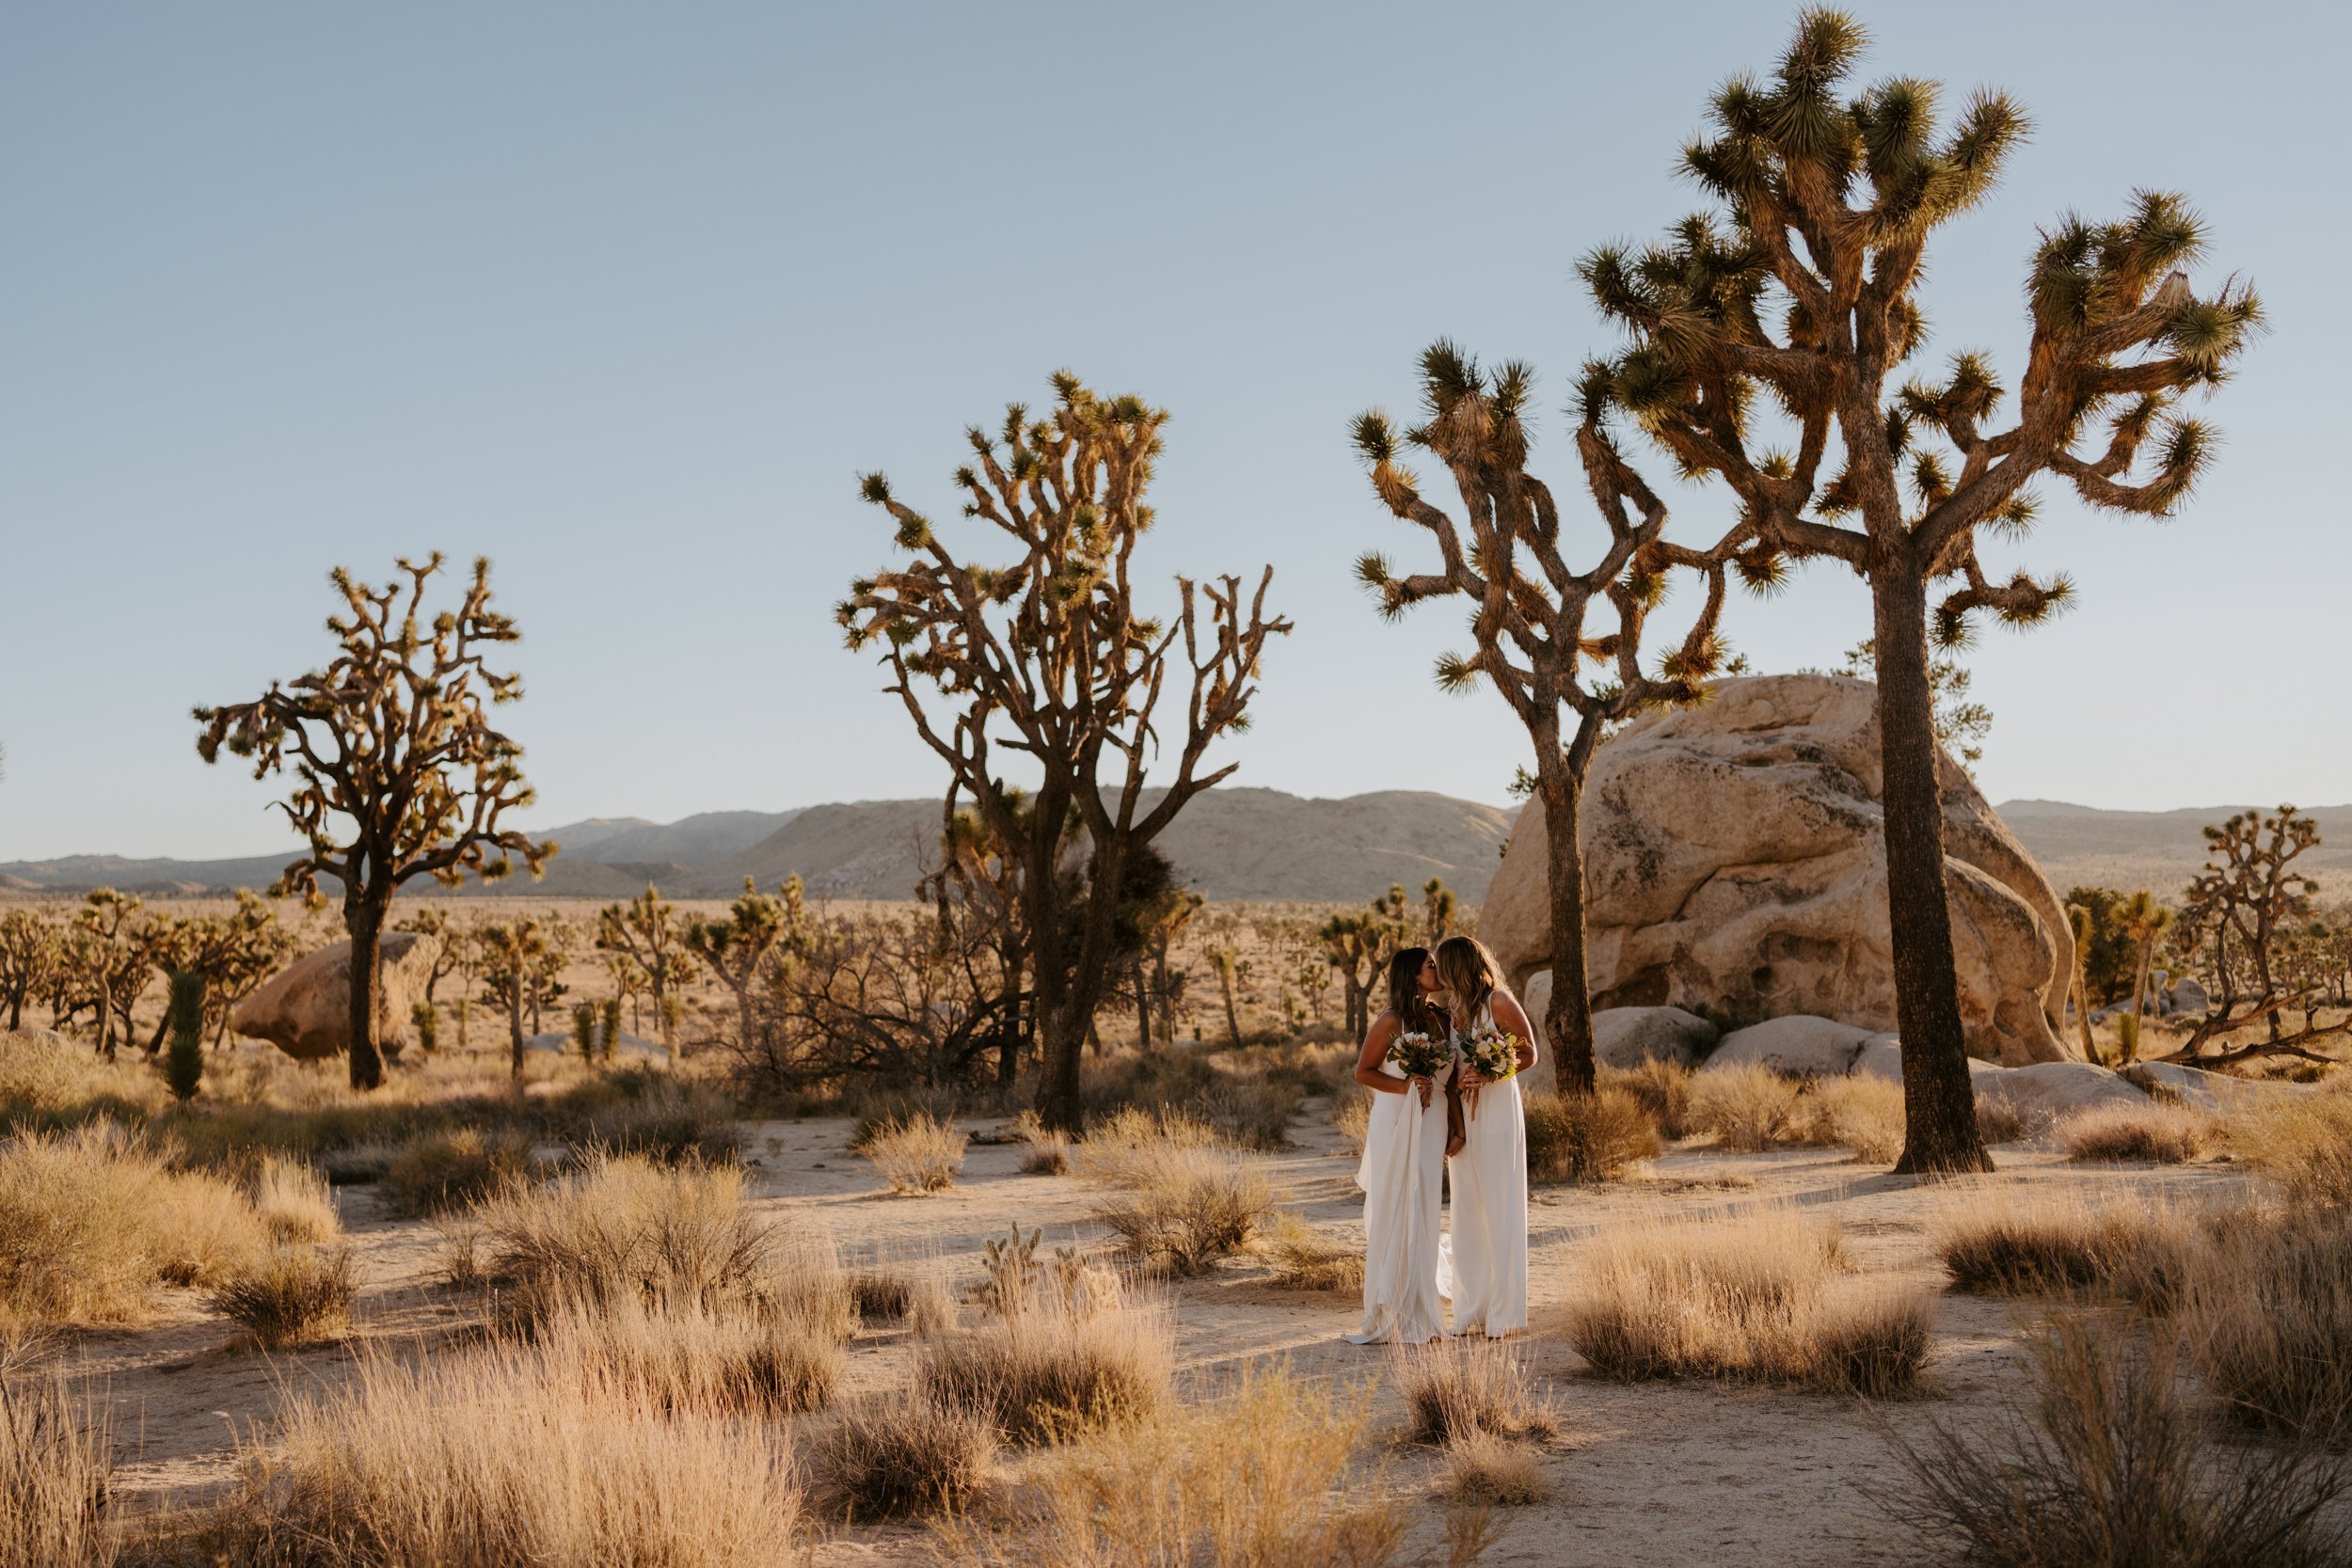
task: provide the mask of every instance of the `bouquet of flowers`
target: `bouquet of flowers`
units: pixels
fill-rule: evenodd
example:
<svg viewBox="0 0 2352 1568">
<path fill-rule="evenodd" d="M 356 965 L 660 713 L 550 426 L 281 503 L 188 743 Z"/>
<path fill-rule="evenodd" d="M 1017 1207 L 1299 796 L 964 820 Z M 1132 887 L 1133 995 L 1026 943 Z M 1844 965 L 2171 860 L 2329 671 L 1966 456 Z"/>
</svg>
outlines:
<svg viewBox="0 0 2352 1568">
<path fill-rule="evenodd" d="M 1399 1035 L 1390 1047 L 1385 1059 L 1386 1065 L 1407 1078 L 1423 1077 L 1434 1079 L 1445 1070 L 1452 1059 L 1449 1046 L 1422 1032 L 1406 1032 Z"/>
<path fill-rule="evenodd" d="M 1519 1069 L 1518 1050 L 1521 1042 L 1514 1033 L 1491 1027 L 1482 1027 L 1457 1035 L 1456 1041 L 1467 1065 L 1487 1082 L 1500 1082 L 1516 1076 Z"/>
</svg>

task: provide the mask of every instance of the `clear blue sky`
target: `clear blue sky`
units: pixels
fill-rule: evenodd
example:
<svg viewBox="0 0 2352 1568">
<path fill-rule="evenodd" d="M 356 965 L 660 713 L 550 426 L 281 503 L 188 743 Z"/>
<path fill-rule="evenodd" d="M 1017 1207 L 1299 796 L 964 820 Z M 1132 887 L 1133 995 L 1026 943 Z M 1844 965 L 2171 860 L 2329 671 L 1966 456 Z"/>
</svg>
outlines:
<svg viewBox="0 0 2352 1568">
<path fill-rule="evenodd" d="M 196 758 L 190 705 L 247 696 L 323 657 L 330 564 L 383 573 L 400 551 L 489 552 L 530 695 L 511 716 L 548 821 L 930 793 L 942 782 L 868 663 L 843 651 L 826 607 L 891 551 L 852 478 L 874 466 L 943 517 L 963 424 L 1043 395 L 1057 365 L 1173 410 L 1148 563 L 1160 574 L 1278 566 L 1276 597 L 1300 629 L 1273 654 L 1238 782 L 1326 795 L 1414 786 L 1498 800 L 1526 744 L 1496 697 L 1440 698 L 1426 673 L 1459 619 L 1434 606 L 1401 629 L 1377 623 L 1346 571 L 1368 545 L 1409 560 L 1417 542 L 1372 499 L 1344 439 L 1358 408 L 1409 405 L 1414 354 L 1438 333 L 1545 371 L 1549 462 L 1574 481 L 1559 409 L 1580 356 L 1608 341 L 1573 285 L 1573 259 L 1602 239 L 1648 236 L 1693 204 L 1671 162 L 1719 79 L 1776 54 L 1793 6 L 148 6 L 14 5 L 0 24 L 0 860 L 87 850 L 208 856 L 275 847 L 264 786 Z M 2255 276 L 2276 325 L 2212 410 L 2228 436 L 2221 466 L 2185 514 L 2162 525 L 2088 517 L 2058 496 L 2023 560 L 2076 575 L 2080 607 L 2034 634 L 1988 633 L 1973 663 L 1997 721 L 1979 774 L 1988 791 L 2133 807 L 2352 797 L 2343 617 L 2352 549 L 2341 515 L 2347 219 L 2335 167 L 2348 26 L 2334 7 L 2042 3 L 1866 7 L 1879 70 L 2012 89 L 2038 122 L 2002 193 L 1931 256 L 1937 347 L 1989 346 L 2013 379 L 2025 341 L 2019 285 L 2035 228 L 2070 207 L 2105 216 L 2141 183 L 2186 190 L 2212 221 L 2214 269 Z M 1829 663 L 1867 630 L 1866 596 L 1843 572 L 1819 566 L 1795 593 L 1732 613 L 1733 640 L 1767 669 Z M 1695 529 L 1711 502 L 1687 488 L 1674 499 Z"/>
</svg>

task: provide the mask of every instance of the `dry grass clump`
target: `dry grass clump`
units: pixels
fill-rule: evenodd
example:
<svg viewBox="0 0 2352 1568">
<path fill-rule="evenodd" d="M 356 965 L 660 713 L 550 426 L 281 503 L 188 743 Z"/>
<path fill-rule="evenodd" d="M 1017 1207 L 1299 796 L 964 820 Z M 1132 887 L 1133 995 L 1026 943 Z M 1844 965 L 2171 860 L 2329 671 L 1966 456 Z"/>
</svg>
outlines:
<svg viewBox="0 0 2352 1568">
<path fill-rule="evenodd" d="M 1531 1092 L 1523 1099 L 1528 1175 L 1532 1181 L 1597 1183 L 1614 1179 L 1627 1167 L 1664 1152 L 1654 1123 L 1637 1097 L 1613 1085 L 1605 1085 L 1590 1096 L 1542 1091 Z"/>
<path fill-rule="evenodd" d="M 916 1392 L 943 1407 L 982 1418 L 1006 1442 L 1033 1443 L 1082 1429 L 1151 1416 L 1168 1402 L 1173 1363 L 1172 1327 L 1164 1309 L 1099 1296 L 1080 1305 L 1048 1293 L 975 1329 L 929 1337 L 918 1351 Z"/>
<path fill-rule="evenodd" d="M 1753 1062 L 1694 1074 L 1670 1064 L 1651 1063 L 1639 1082 L 1645 1099 L 1674 1107 L 1660 1117 L 1692 1134 L 1711 1134 L 1721 1148 L 1739 1153 L 1784 1148 L 1848 1148 L 1865 1164 L 1891 1163 L 1899 1155 L 1905 1132 L 1901 1084 L 1872 1075 L 1813 1079 L 1788 1077 Z"/>
<path fill-rule="evenodd" d="M 1850 1148 L 1861 1164 L 1892 1164 L 1899 1157 L 1907 1132 L 1901 1083 L 1868 1073 L 1818 1081 L 1800 1101 L 1799 1141 L 1810 1146 Z"/>
<path fill-rule="evenodd" d="M 113 1446 L 102 1406 L 70 1395 L 62 1376 L 41 1378 L 0 1377 L 0 1568 L 106 1568 L 118 1560 L 119 1546 L 103 1517 L 110 1492 Z"/>
<path fill-rule="evenodd" d="M 1682 1119 L 1690 1134 L 1713 1136 L 1720 1148 L 1736 1152 L 1758 1152 L 1800 1141 L 1801 1100 L 1805 1086 L 1757 1063 L 1744 1063 L 1692 1075 L 1690 1102 Z"/>
<path fill-rule="evenodd" d="M 1482 1435 L 1518 1440 L 1548 1440 L 1557 1435 L 1557 1420 L 1550 1409 L 1533 1393 L 1523 1359 L 1510 1348 L 1480 1337 L 1440 1340 L 1420 1347 L 1401 1347 L 1392 1353 L 1395 1376 L 1406 1406 L 1410 1439 L 1422 1444 L 1450 1445 Z"/>
<path fill-rule="evenodd" d="M 1273 1267 L 1273 1283 L 1289 1290 L 1339 1292 L 1359 1291 L 1364 1279 L 1364 1258 L 1361 1248 L 1335 1242 L 1319 1231 L 1297 1210 L 1277 1210 L 1258 1243 Z"/>
<path fill-rule="evenodd" d="M 622 1155 L 637 1155 L 661 1164 L 730 1162 L 740 1156 L 744 1139 L 731 1101 L 707 1085 L 676 1081 L 666 1073 L 629 1070 L 599 1081 L 616 1094 L 614 1103 L 581 1114 L 567 1141 Z"/>
<path fill-rule="evenodd" d="M 158 1076 L 139 1062 L 105 1063 L 89 1051 L 66 1044 L 44 1033 L 0 1031 L 0 1128 L 8 1131 L 65 1130 L 100 1118 L 135 1126 L 162 1108 L 167 1092 Z"/>
<path fill-rule="evenodd" d="M 862 1325 L 889 1324 L 906 1320 L 917 1289 L 916 1275 L 904 1267 L 877 1264 L 853 1270 L 848 1277 L 848 1290 L 856 1317 Z"/>
<path fill-rule="evenodd" d="M 1937 1557 L 1997 1568 L 2336 1568 L 2352 1553 L 2352 1539 L 2325 1516 L 2352 1476 L 2317 1450 L 2304 1446 L 2221 1446 L 2211 1443 L 2162 1343 L 2142 1349 L 2094 1321 L 2062 1321 L 2033 1345 L 2031 1397 L 1993 1430 L 1963 1432 L 1938 1421 L 1918 1447 L 1889 1434 L 1913 1481 L 1912 1495 L 1890 1507 Z"/>
<path fill-rule="evenodd" d="M 253 1206 L 262 1227 L 272 1241 L 282 1243 L 321 1243 L 334 1238 L 342 1228 L 331 1190 L 323 1175 L 308 1162 L 267 1152 L 260 1158 L 250 1181 Z"/>
<path fill-rule="evenodd" d="M 1213 1148 L 1219 1140 L 1216 1130 L 1200 1120 L 1180 1113 L 1129 1107 L 1097 1120 L 1085 1140 L 1071 1150 L 1072 1168 L 1081 1180 L 1106 1186 L 1141 1186 L 1155 1180 L 1161 1168 L 1190 1151 Z"/>
<path fill-rule="evenodd" d="M 960 1511 L 969 1506 L 988 1483 L 997 1449 L 994 1426 L 984 1413 L 946 1406 L 928 1398 L 902 1391 L 851 1406 L 815 1442 L 814 1469 L 822 1497 L 832 1510 L 853 1520 Z"/>
<path fill-rule="evenodd" d="M 600 1304 L 574 1302 L 553 1310 L 532 1326 L 532 1338 L 550 1371 L 644 1391 L 662 1409 L 723 1414 L 781 1415 L 821 1409 L 830 1402 L 842 1372 L 843 1346 L 837 1336 L 791 1309 L 762 1302 L 710 1304 L 690 1299 L 657 1303 L 624 1296 Z"/>
<path fill-rule="evenodd" d="M 241 1483 L 214 1517 L 214 1557 L 263 1568 L 503 1568 L 516 1563 L 622 1563 L 698 1568 L 763 1568 L 786 1554 L 802 1516 L 785 1429 L 668 1406 L 655 1390 L 609 1368 L 552 1367 L 535 1348 L 501 1343 L 462 1356 L 410 1366 L 371 1357 L 342 1387 L 296 1396 L 274 1434 L 243 1454 Z"/>
<path fill-rule="evenodd" d="M 2225 1133 L 2231 1148 L 2275 1183 L 2290 1205 L 2341 1208 L 2352 1207 L 2352 1082 L 2341 1077 L 2304 1095 L 2281 1089 L 2229 1117 Z"/>
<path fill-rule="evenodd" d="M 1374 1106 L 1373 1092 L 1358 1085 L 1341 1091 L 1332 1112 L 1331 1122 L 1348 1143 L 1351 1153 L 1360 1158 L 1368 1138 L 1370 1117 Z"/>
<path fill-rule="evenodd" d="M 1133 1255 L 1173 1275 L 1186 1277 L 1201 1274 L 1251 1241 L 1273 1205 L 1266 1178 L 1235 1156 L 1216 1150 L 1195 1148 L 1170 1151 L 1170 1156 L 1149 1166 L 1140 1184 L 1095 1208 L 1093 1216 L 1113 1230 Z"/>
<path fill-rule="evenodd" d="M 157 1285 L 206 1285 L 262 1249 L 262 1229 L 251 1207 L 234 1186 L 212 1175 L 172 1169 L 142 1138 L 100 1121 L 68 1133 L 24 1132 L 0 1141 L 0 1309 L 12 1317 L 58 1324 L 134 1322 L 149 1309 Z"/>
<path fill-rule="evenodd" d="M 2233 1419 L 2245 1424 L 2339 1447 L 2352 1445 L 2352 1216 L 2331 1212 L 2289 1209 L 2265 1215 L 2243 1215 L 2228 1226 L 2216 1226 L 2184 1296 L 2191 1361 Z"/>
<path fill-rule="evenodd" d="M 1848 1268 L 1836 1228 L 1780 1209 L 1768 1209 L 1729 1222 L 1668 1222 L 1622 1227 L 1598 1239 L 1585 1271 L 1586 1287 L 1565 1312 L 1565 1336 L 1599 1375 L 1622 1381 L 1694 1376 L 1771 1382 L 1880 1398 L 1916 1389 L 1930 1341 L 1933 1304 L 1922 1291 L 1833 1289 L 1834 1278 Z"/>
<path fill-rule="evenodd" d="M 1247 1372 L 1230 1394 L 1211 1403 L 1187 1407 L 1160 1406 L 1143 1418 L 1053 1451 L 1031 1467 L 1029 1481 L 978 1516 L 939 1526 L 944 1560 L 967 1568 L 1179 1568 L 1200 1562 L 1225 1568 L 1391 1568 L 1406 1561 L 1404 1538 L 1413 1517 L 1402 1498 L 1376 1482 L 1357 1493 L 1341 1489 L 1365 1432 L 1362 1394 L 1303 1382 L 1280 1369 Z M 1455 1568 L 1473 1560 L 1495 1533 L 1480 1513 L 1473 1528 L 1452 1528 L 1446 1562 Z"/>
<path fill-rule="evenodd" d="M 397 1214 L 409 1217 L 436 1215 L 485 1201 L 531 1174 L 531 1144 L 519 1134 L 486 1132 L 475 1127 L 427 1132 L 402 1145 L 382 1174 L 380 1189 L 389 1207 Z"/>
<path fill-rule="evenodd" d="M 1057 1176 L 1066 1174 L 1071 1166 L 1071 1144 L 1065 1136 L 1057 1132 L 1041 1132 L 1027 1140 L 1029 1146 L 1020 1161 L 1019 1169 L 1022 1174 Z"/>
<path fill-rule="evenodd" d="M 860 1150 L 896 1193 L 914 1195 L 946 1190 L 953 1186 L 965 1158 L 966 1139 L 949 1121 L 921 1112 L 904 1117 L 883 1119 L 866 1138 Z"/>
<path fill-rule="evenodd" d="M 1461 1504 L 1513 1507 L 1533 1505 L 1545 1501 L 1551 1492 L 1536 1453 L 1524 1445 L 1483 1432 L 1447 1445 L 1440 1493 Z"/>
<path fill-rule="evenodd" d="M 1989 1099 L 1979 1096 L 1976 1101 L 1976 1117 L 1980 1139 L 1989 1146 L 2016 1142 L 2033 1134 L 2035 1127 L 2023 1112 L 2008 1101 Z"/>
<path fill-rule="evenodd" d="M 1649 1059 L 1631 1069 L 1599 1068 L 1597 1073 L 1599 1086 L 1618 1089 L 1633 1098 L 1663 1139 L 1673 1143 L 1692 1133 L 1688 1121 L 1696 1076 L 1691 1068 L 1668 1059 Z"/>
<path fill-rule="evenodd" d="M 274 1350 L 338 1338 L 348 1329 L 356 1291 L 350 1254 L 341 1248 L 323 1250 L 308 1244 L 279 1244 L 255 1262 L 233 1268 L 209 1295 L 212 1307 L 244 1326 L 261 1348 Z"/>
<path fill-rule="evenodd" d="M 2085 1110 L 2061 1119 L 2054 1130 L 2071 1160 L 2081 1162 L 2142 1161 L 2162 1164 L 2185 1163 L 2201 1157 L 2213 1144 L 2217 1130 L 2208 1116 L 2185 1105 L 2151 1100 L 2141 1104 L 2112 1103 Z"/>
<path fill-rule="evenodd" d="M 2120 1196 L 2094 1200 L 2066 1192 L 2033 1193 L 2007 1186 L 1975 1183 L 1961 1188 L 1931 1224 L 1931 1238 L 1957 1290 L 1975 1293 L 2019 1294 L 2099 1289 L 2161 1305 L 2176 1292 L 2198 1229 L 2192 1219 Z"/>
</svg>

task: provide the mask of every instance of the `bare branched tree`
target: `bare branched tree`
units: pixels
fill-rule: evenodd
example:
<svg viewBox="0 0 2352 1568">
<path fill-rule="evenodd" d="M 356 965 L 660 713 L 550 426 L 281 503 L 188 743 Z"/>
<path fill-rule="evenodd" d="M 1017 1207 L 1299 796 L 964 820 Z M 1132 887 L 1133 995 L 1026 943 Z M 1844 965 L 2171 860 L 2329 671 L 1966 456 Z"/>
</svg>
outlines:
<svg viewBox="0 0 2352 1568">
<path fill-rule="evenodd" d="M 1246 725 L 1266 639 L 1292 627 L 1263 609 L 1270 567 L 1249 595 L 1233 576 L 1204 583 L 1180 578 L 1178 613 L 1166 622 L 1140 613 L 1132 571 L 1133 550 L 1153 518 L 1145 498 L 1168 415 L 1134 397 L 1101 398 L 1066 372 L 1055 376 L 1056 406 L 1039 420 L 1013 404 L 995 437 L 976 427 L 966 433 L 976 460 L 954 476 L 967 515 L 997 530 L 1016 551 L 1004 565 L 973 564 L 949 548 L 927 517 L 899 500 L 880 472 L 864 478 L 864 499 L 890 512 L 908 563 L 857 582 L 836 613 L 854 649 L 878 642 L 917 734 L 951 768 L 948 811 L 967 797 L 1020 863 L 1043 1062 L 1038 1110 L 1052 1128 L 1082 1133 L 1081 1055 L 1117 954 L 1125 861 L 1159 835 L 1196 796 L 1234 770 L 1202 766 L 1211 744 Z M 1058 870 L 1074 829 L 1089 842 L 1089 882 L 1098 890 L 1082 923 L 1060 919 Z M 1041 774 L 1034 798 L 1022 802 L 1000 773 L 999 749 L 1025 755 Z M 1166 748 L 1177 765 L 1148 809 L 1143 800 L 1152 759 Z M 1172 678 L 1182 694 L 1181 740 L 1160 701 Z M 943 699 L 934 710 L 918 685 Z"/>
<path fill-rule="evenodd" d="M 479 559 L 459 607 L 424 618 L 426 587 L 444 562 L 437 551 L 421 563 L 399 560 L 405 578 L 375 589 L 339 566 L 330 578 L 345 607 L 326 623 L 341 647 L 332 662 L 246 703 L 196 709 L 200 756 L 215 763 L 222 748 L 253 761 L 256 779 L 292 768 L 295 787 L 278 805 L 310 849 L 285 868 L 274 892 L 317 897 L 322 876 L 342 883 L 345 928 L 352 942 L 349 1073 L 354 1087 L 373 1088 L 383 1082 L 383 1060 L 375 1036 L 381 973 L 380 937 L 398 888 L 425 875 L 453 888 L 470 871 L 487 879 L 503 877 L 519 858 L 535 878 L 558 847 L 500 824 L 506 811 L 529 805 L 534 797 L 519 771 L 520 747 L 489 722 L 489 708 L 521 697 L 520 676 L 488 668 L 487 650 L 520 638 L 510 617 L 492 609 L 487 559 Z"/>
<path fill-rule="evenodd" d="M 676 1011 L 670 999 L 693 981 L 698 969 L 687 946 L 688 927 L 674 918 L 674 906 L 661 898 L 650 882 L 643 893 L 625 905 L 616 903 L 604 907 L 598 913 L 595 944 L 597 950 L 612 955 L 632 968 L 653 998 L 663 1046 L 675 1052 L 676 1045 L 672 1021 Z"/>
<path fill-rule="evenodd" d="M 1590 1093 L 1595 1084 L 1580 824 L 1583 784 L 1595 748 L 1607 728 L 1657 703 L 1693 701 L 1721 657 L 1716 632 L 1724 598 L 1724 552 L 1697 553 L 1665 540 L 1668 508 L 1618 455 L 1588 407 L 1578 448 L 1606 531 L 1581 571 L 1570 566 L 1558 509 L 1549 485 L 1527 470 L 1532 436 L 1525 421 L 1535 386 L 1532 368 L 1514 362 L 1488 372 L 1451 343 L 1439 341 L 1422 356 L 1424 423 L 1402 434 L 1378 411 L 1358 417 L 1354 436 L 1377 494 L 1394 515 L 1429 531 L 1438 549 L 1438 570 L 1399 577 L 1377 552 L 1362 557 L 1358 573 L 1391 618 L 1427 599 L 1456 595 L 1473 604 L 1470 653 L 1443 655 L 1437 674 L 1443 688 L 1461 691 L 1483 678 L 1505 698 L 1533 740 L 1548 863 L 1552 987 L 1545 1024 L 1563 1089 Z M 1650 673 L 1639 664 L 1646 623 L 1674 568 L 1692 569 L 1706 585 L 1703 602 L 1681 643 Z M 1419 477 L 1397 461 L 1404 444 L 1425 450 L 1445 465 L 1461 499 L 1461 522 L 1422 496 Z M 1611 625 L 1592 625 L 1595 610 L 1605 610 Z"/>
<path fill-rule="evenodd" d="M 2204 831 L 2209 852 L 2206 866 L 2191 883 L 2176 925 L 2181 947 L 2202 956 L 2216 982 L 2208 1014 L 2194 1023 L 2190 1037 L 2165 1060 L 2193 1062 L 2201 1067 L 2230 1066 L 2265 1054 L 2284 1054 L 2320 1062 L 2331 1060 L 2310 1047 L 2327 1037 L 2352 1034 L 2352 1015 L 2324 1024 L 2318 1017 L 2319 975 L 2291 975 L 2280 961 L 2281 946 L 2307 927 L 2319 884 L 2295 863 L 2321 842 L 2316 821 L 2283 803 L 2274 815 L 2246 812 Z M 2260 1024 L 2265 1037 L 2235 1046 L 2229 1037 Z M 2289 1012 L 2300 1013 L 2301 1026 L 2289 1032 L 2281 1023 Z"/>
<path fill-rule="evenodd" d="M 2204 252 L 2203 226 L 2178 196 L 2141 191 L 2122 221 L 2101 224 L 2068 215 L 2042 232 L 2026 277 L 2032 332 L 2010 418 L 1995 418 L 2007 394 L 1984 353 L 1957 354 L 1942 373 L 1891 384 L 1927 338 L 1919 294 L 1930 235 L 1985 198 L 2028 125 L 2007 95 L 1977 92 L 1947 132 L 1938 128 L 1935 83 L 1895 76 L 1847 93 L 1866 36 L 1849 14 L 1812 8 L 1769 81 L 1735 76 L 1711 100 L 1708 129 L 1683 150 L 1682 167 L 1719 204 L 1638 251 L 1603 246 L 1580 263 L 1593 300 L 1629 338 L 1622 352 L 1586 367 L 1581 397 L 1588 436 L 1619 419 L 1663 451 L 1683 478 L 1722 482 L 1740 504 L 1734 564 L 1752 586 L 1778 583 L 1794 561 L 1836 560 L 1868 581 L 1879 693 L 1889 906 L 1907 1117 L 1902 1173 L 1990 1168 L 1975 1122 L 1947 900 L 1929 640 L 1963 646 L 1979 611 L 2027 626 L 2067 602 L 2066 578 L 1994 578 L 1979 556 L 1980 536 L 2021 534 L 2036 517 L 2035 480 L 2054 474 L 2093 508 L 2137 515 L 2169 515 L 2213 457 L 2214 436 L 2177 407 L 2187 391 L 2219 385 L 2261 321 L 2252 289 L 2232 279 L 2201 295 L 2183 271 Z M 1785 446 L 1759 426 L 1769 414 L 1788 432 Z"/>
<path fill-rule="evenodd" d="M 732 903 L 724 919 L 696 922 L 685 930 L 685 945 L 736 998 L 739 1022 L 736 1048 L 746 1051 L 754 1047 L 756 1025 L 753 998 L 772 958 L 803 941 L 807 929 L 803 881 L 796 876 L 786 880 L 775 896 L 759 893 L 753 879 L 746 876 L 742 894 Z"/>
</svg>

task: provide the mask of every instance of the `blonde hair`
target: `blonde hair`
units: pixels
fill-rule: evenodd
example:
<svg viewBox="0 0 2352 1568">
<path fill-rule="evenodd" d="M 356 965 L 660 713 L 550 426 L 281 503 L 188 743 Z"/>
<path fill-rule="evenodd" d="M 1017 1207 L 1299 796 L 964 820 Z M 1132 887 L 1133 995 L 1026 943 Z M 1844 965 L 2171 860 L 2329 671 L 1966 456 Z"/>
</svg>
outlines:
<svg viewBox="0 0 2352 1568">
<path fill-rule="evenodd" d="M 1496 993 L 1503 990 L 1500 967 L 1492 953 L 1474 937 L 1457 935 L 1446 938 L 1436 948 L 1439 973 L 1455 1004 L 1456 1027 L 1467 1028 Z"/>
</svg>

